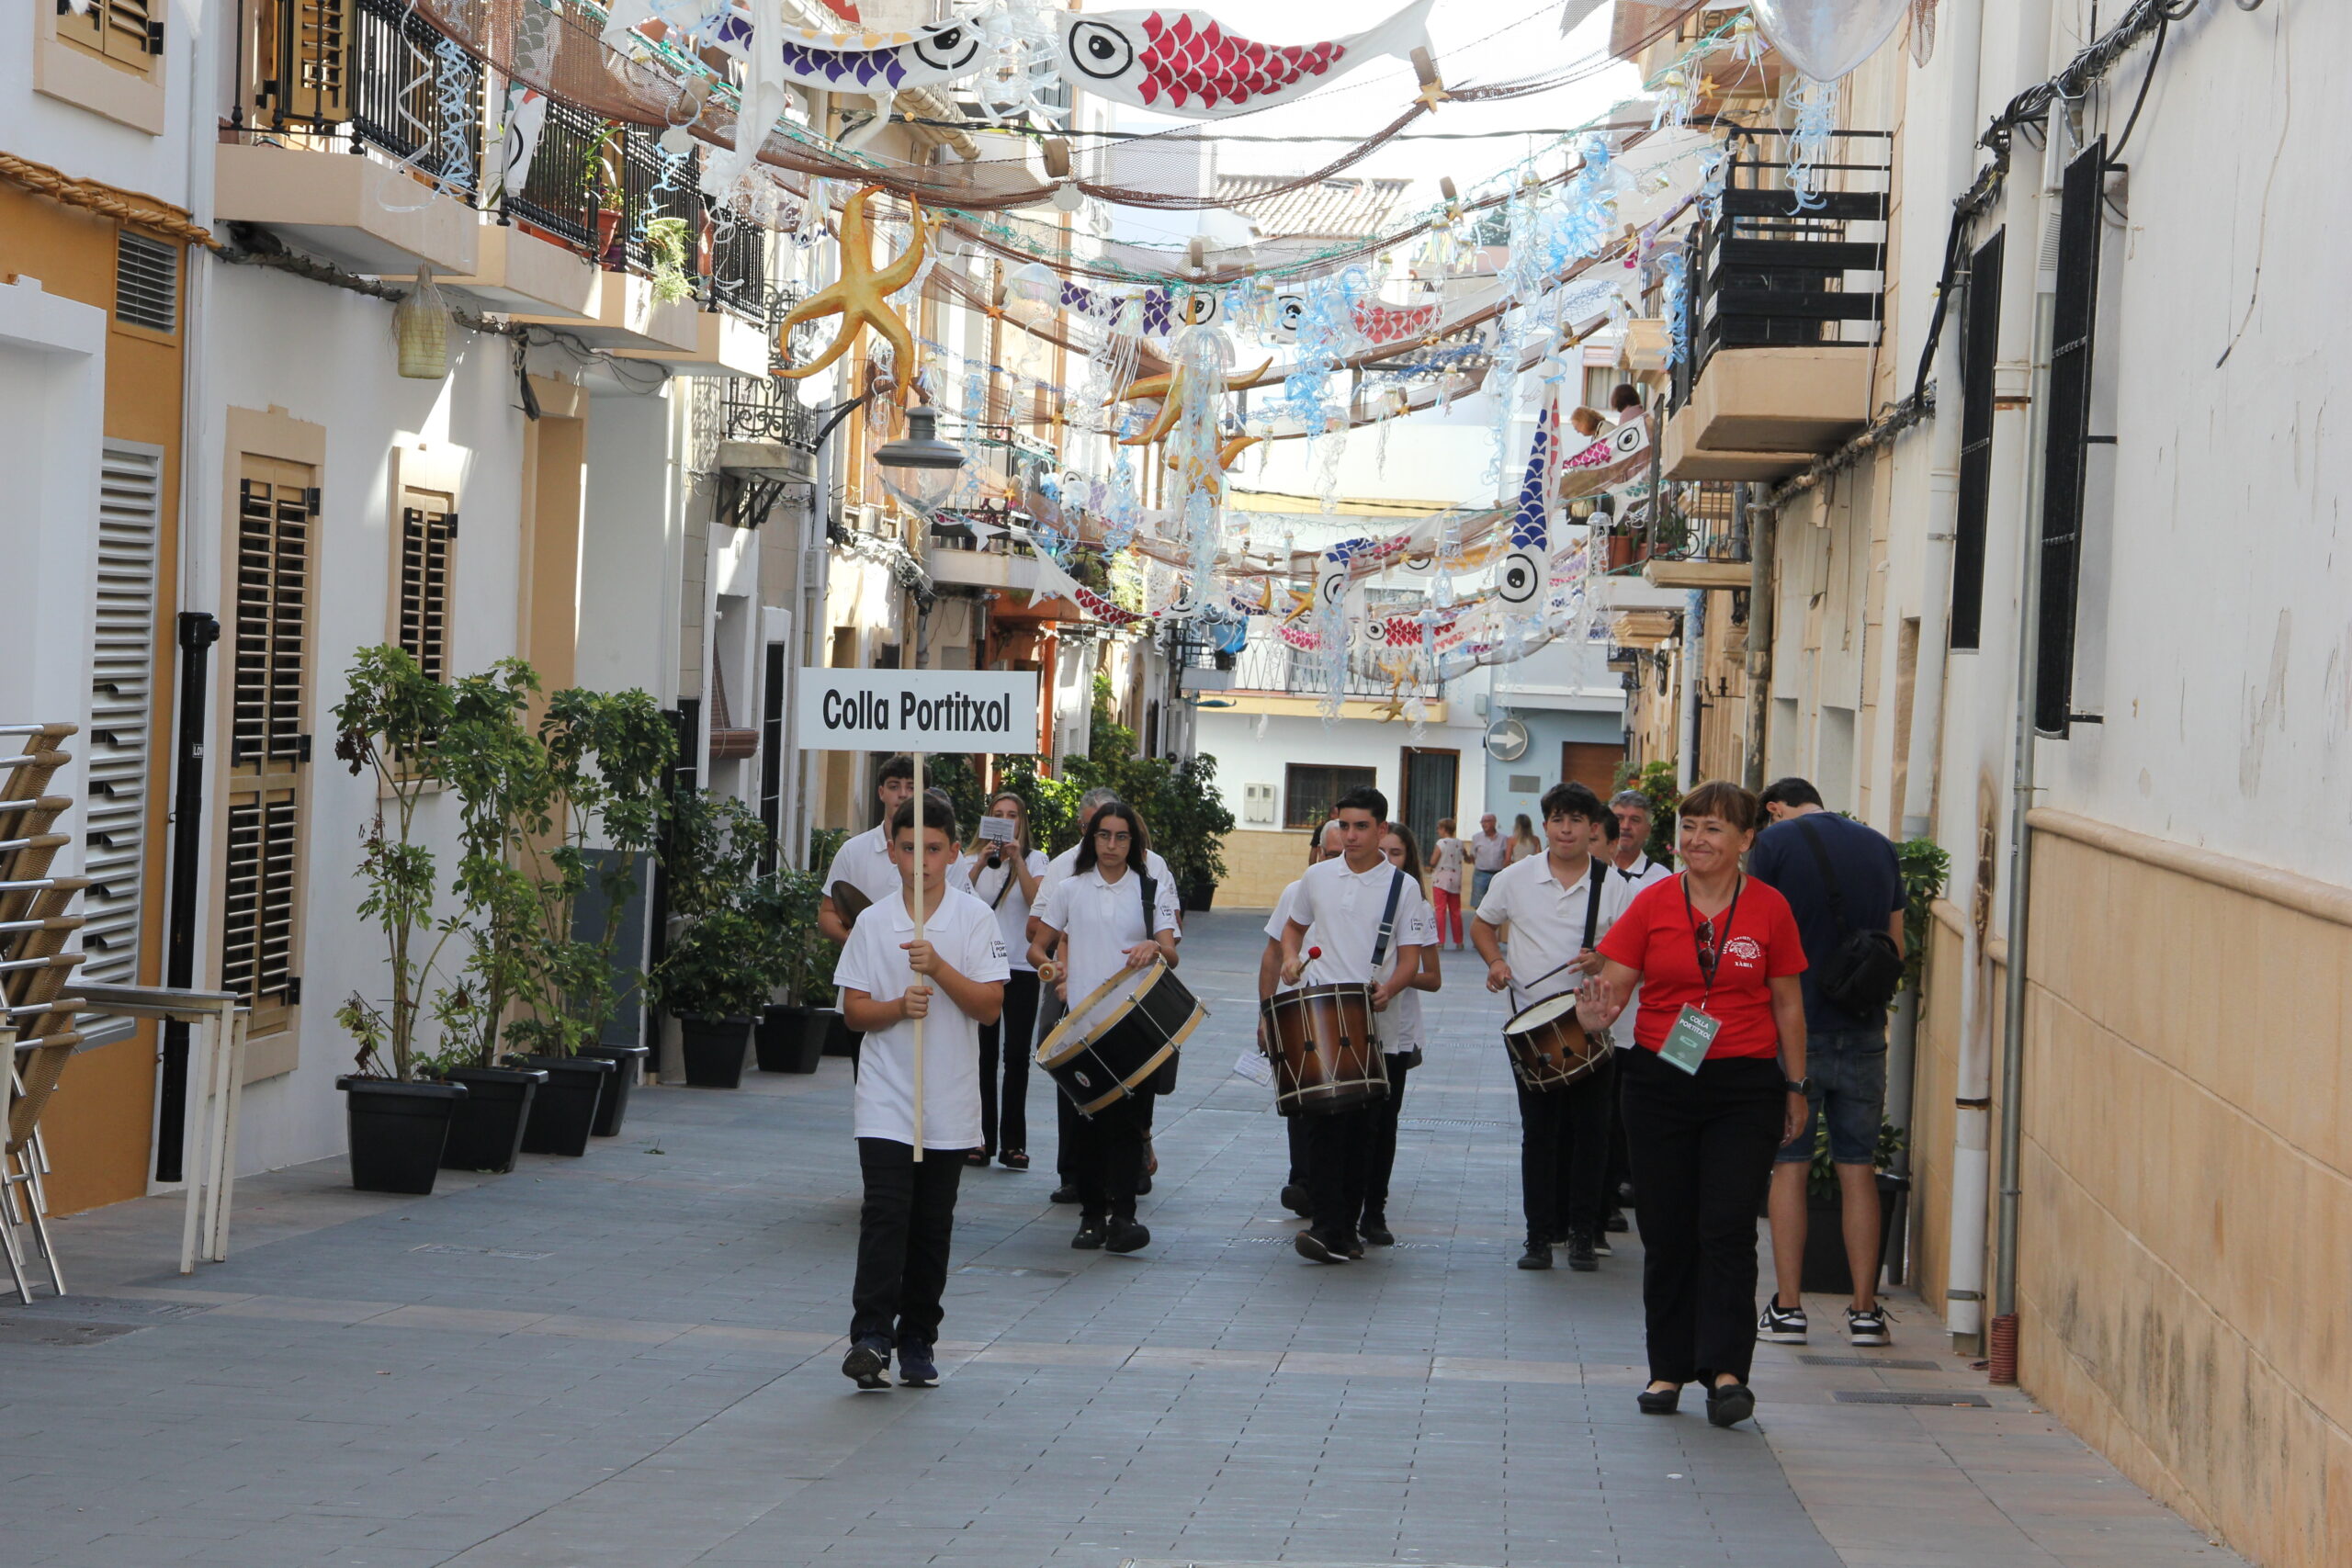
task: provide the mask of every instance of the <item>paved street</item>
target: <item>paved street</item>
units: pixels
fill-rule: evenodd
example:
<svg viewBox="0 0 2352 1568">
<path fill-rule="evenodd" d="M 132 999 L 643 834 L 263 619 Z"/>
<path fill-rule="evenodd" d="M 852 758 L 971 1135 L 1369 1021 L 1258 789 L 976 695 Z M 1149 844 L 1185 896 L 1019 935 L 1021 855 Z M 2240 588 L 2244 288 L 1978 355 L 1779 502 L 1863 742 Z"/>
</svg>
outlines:
<svg viewBox="0 0 2352 1568">
<path fill-rule="evenodd" d="M 60 1227 L 79 1296 L 0 1317 L 0 1562 L 86 1568 L 236 1562 L 243 1568 L 668 1568 L 671 1564 L 899 1565 L 1637 1564 L 1646 1568 L 2164 1568 L 2234 1563 L 2012 1391 L 1992 1391 L 1953 1357 L 1917 1301 L 1900 1296 L 1891 1350 L 1763 1348 L 1756 1423 L 1734 1431 L 1640 1414 L 1639 1243 L 1623 1236 L 1598 1276 L 1517 1271 L 1514 1102 L 1496 1032 L 1501 1011 L 1456 957 L 1405 1113 L 1392 1213 L 1399 1247 L 1337 1269 L 1296 1258 L 1278 1190 L 1283 1140 L 1267 1092 L 1227 1071 L 1248 1032 L 1261 913 L 1196 918 L 1182 972 L 1216 1013 L 1186 1052 L 1181 1091 L 1161 1108 L 1151 1247 L 1131 1258 L 1070 1250 L 1075 1211 L 1052 1206 L 1050 1086 L 1033 1082 L 1034 1170 L 966 1172 L 938 1389 L 858 1395 L 838 1373 L 857 1215 L 844 1062 L 807 1079 L 753 1076 L 742 1092 L 640 1089 L 625 1133 L 576 1162 L 530 1156 L 507 1178 L 448 1178 L 424 1201 L 356 1195 L 329 1164 L 243 1183 L 231 1262 L 175 1277 L 175 1205 L 125 1204 Z"/>
</svg>

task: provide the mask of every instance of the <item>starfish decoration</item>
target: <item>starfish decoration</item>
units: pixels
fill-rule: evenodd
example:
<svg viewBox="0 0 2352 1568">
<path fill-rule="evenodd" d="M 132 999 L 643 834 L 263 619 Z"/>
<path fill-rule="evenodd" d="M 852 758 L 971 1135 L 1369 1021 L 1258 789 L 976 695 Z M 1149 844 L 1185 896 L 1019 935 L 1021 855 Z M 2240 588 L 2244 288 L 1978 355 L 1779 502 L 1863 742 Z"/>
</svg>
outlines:
<svg viewBox="0 0 2352 1568">
<path fill-rule="evenodd" d="M 898 370 L 896 398 L 902 406 L 914 381 L 915 349 L 910 331 L 887 303 L 887 298 L 910 283 L 924 259 L 931 220 L 919 206 L 912 206 L 913 231 L 907 248 L 879 269 L 873 262 L 873 230 L 865 210 L 868 198 L 881 191 L 881 186 L 866 186 L 849 197 L 842 209 L 839 279 L 796 306 L 778 324 L 779 337 L 802 322 L 838 313 L 842 321 L 834 340 L 811 361 L 776 373 L 780 378 L 799 379 L 825 368 L 853 347 L 864 327 L 869 326 L 892 347 Z"/>
<path fill-rule="evenodd" d="M 1159 412 L 1142 431 L 1132 436 L 1120 438 L 1119 445 L 1130 446 L 1143 446 L 1165 437 L 1181 413 L 1188 378 L 1183 368 L 1177 365 L 1165 373 L 1135 381 L 1105 402 L 1154 399 L 1162 402 Z M 1227 390 L 1242 390 L 1261 385 L 1272 363 L 1271 358 L 1245 377 L 1227 378 Z M 1225 457 L 1224 463 L 1229 465 L 1231 456 Z"/>
</svg>

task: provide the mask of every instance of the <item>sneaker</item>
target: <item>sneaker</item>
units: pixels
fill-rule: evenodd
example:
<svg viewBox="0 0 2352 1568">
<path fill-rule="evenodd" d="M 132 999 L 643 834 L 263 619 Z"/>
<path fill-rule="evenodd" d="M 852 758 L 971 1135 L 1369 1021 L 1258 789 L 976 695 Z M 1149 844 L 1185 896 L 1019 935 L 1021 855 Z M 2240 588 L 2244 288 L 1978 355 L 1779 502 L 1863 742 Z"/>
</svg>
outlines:
<svg viewBox="0 0 2352 1568">
<path fill-rule="evenodd" d="M 1132 1253 L 1148 1245 L 1151 1234 L 1147 1227 L 1131 1218 L 1113 1220 L 1110 1224 L 1104 1246 L 1108 1252 L 1120 1254 Z"/>
<path fill-rule="evenodd" d="M 1612 1247 L 1609 1242 L 1605 1233 L 1596 1233 L 1590 1238 L 1595 1256 L 1601 1258 L 1610 1258 L 1614 1256 Z"/>
<path fill-rule="evenodd" d="M 1394 1234 L 1387 1226 L 1384 1213 L 1377 1211 L 1365 1213 L 1360 1224 L 1359 1233 L 1363 1241 L 1379 1247 L 1394 1247 L 1396 1239 Z"/>
<path fill-rule="evenodd" d="M 1107 1228 L 1102 1217 L 1089 1215 L 1082 1218 L 1080 1226 L 1070 1242 L 1071 1248 L 1087 1250 L 1102 1249 L 1107 1239 Z"/>
<path fill-rule="evenodd" d="M 1056 1188 L 1049 1197 L 1049 1201 L 1057 1204 L 1075 1204 L 1080 1201 L 1080 1190 L 1074 1182 L 1066 1182 Z"/>
<path fill-rule="evenodd" d="M 1774 1296 L 1762 1310 L 1758 1322 L 1758 1337 L 1767 1343 L 1803 1344 L 1807 1343 L 1808 1325 L 1805 1314 L 1802 1307 L 1781 1308 Z"/>
<path fill-rule="evenodd" d="M 935 1385 L 938 1376 L 932 1343 L 908 1336 L 902 1339 L 897 1349 L 900 1385 L 906 1387 L 930 1387 Z"/>
<path fill-rule="evenodd" d="M 1337 1264 L 1349 1261 L 1345 1247 L 1332 1244 L 1310 1226 L 1295 1235 L 1294 1242 L 1295 1251 L 1302 1257 L 1319 1263 Z"/>
<path fill-rule="evenodd" d="M 1876 1347 L 1891 1345 L 1891 1337 L 1887 1325 L 1887 1314 L 1883 1305 L 1875 1303 L 1868 1309 L 1846 1308 L 1846 1325 L 1849 1342 L 1855 1346 Z"/>
<path fill-rule="evenodd" d="M 1604 1218 L 1602 1229 L 1606 1234 L 1626 1234 L 1629 1230 L 1629 1223 L 1622 1209 L 1612 1208 Z"/>
<path fill-rule="evenodd" d="M 1552 1251 L 1549 1243 L 1537 1239 L 1531 1239 L 1527 1244 L 1522 1256 L 1517 1260 L 1516 1267 L 1521 1269 L 1533 1270 L 1550 1269 L 1553 1266 Z"/>
<path fill-rule="evenodd" d="M 842 1372 L 854 1381 L 861 1391 L 885 1390 L 890 1386 L 884 1374 L 889 1366 L 891 1350 L 889 1339 L 880 1335 L 866 1335 L 855 1340 L 842 1364 Z"/>
<path fill-rule="evenodd" d="M 1598 1268 L 1597 1257 L 1591 1234 L 1579 1229 L 1570 1231 L 1566 1246 L 1567 1267 L 1573 1271 L 1596 1271 Z"/>
<path fill-rule="evenodd" d="M 1301 1217 L 1310 1217 L 1312 1213 L 1310 1198 L 1306 1186 L 1298 1183 L 1288 1183 L 1282 1189 L 1280 1198 L 1281 1203 L 1294 1213 Z"/>
<path fill-rule="evenodd" d="M 1344 1244 L 1344 1249 L 1349 1258 L 1359 1261 L 1366 1256 L 1366 1247 L 1360 1237 L 1350 1236 Z"/>
</svg>

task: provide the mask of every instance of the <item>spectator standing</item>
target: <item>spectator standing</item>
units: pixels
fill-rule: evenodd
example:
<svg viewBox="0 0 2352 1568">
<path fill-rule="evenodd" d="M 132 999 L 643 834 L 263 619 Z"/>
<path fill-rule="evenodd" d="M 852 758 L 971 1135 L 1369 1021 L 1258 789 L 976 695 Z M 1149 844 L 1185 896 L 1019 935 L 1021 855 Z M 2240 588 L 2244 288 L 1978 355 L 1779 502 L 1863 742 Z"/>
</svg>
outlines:
<svg viewBox="0 0 2352 1568">
<path fill-rule="evenodd" d="M 1636 789 L 1619 790 L 1609 805 L 1620 829 L 1611 848 L 1611 858 L 1620 874 L 1634 886 L 1634 892 L 1672 874 L 1669 869 L 1649 857 L 1645 847 L 1653 829 L 1649 799 Z"/>
<path fill-rule="evenodd" d="M 1767 786 L 1761 800 L 1773 823 L 1758 836 L 1749 857 L 1750 874 L 1781 892 L 1793 912 L 1809 964 L 1803 979 L 1811 1087 L 1804 1128 L 1779 1152 L 1770 1206 L 1777 1290 L 1759 1315 L 1758 1333 L 1770 1342 L 1803 1344 L 1809 1328 L 1799 1293 L 1808 1226 L 1807 1187 L 1820 1122 L 1826 1121 L 1830 1156 L 1838 1179 L 1843 1235 L 1854 1292 L 1846 1314 L 1849 1340 L 1859 1347 L 1890 1344 L 1884 1310 L 1874 1299 L 1883 1233 L 1874 1163 L 1885 1101 L 1887 1038 L 1885 1010 L 1868 1017 L 1824 996 L 1822 980 L 1851 932 L 1881 926 L 1901 957 L 1905 896 L 1894 844 L 1875 829 L 1826 810 L 1819 791 L 1806 780 L 1790 776 Z"/>
<path fill-rule="evenodd" d="M 1530 816 L 1525 813 L 1516 815 L 1513 832 L 1507 848 L 1506 864 L 1514 864 L 1521 861 L 1544 852 L 1544 842 L 1535 834 Z"/>
<path fill-rule="evenodd" d="M 1508 843 L 1497 831 L 1497 817 L 1491 812 L 1480 817 L 1480 830 L 1468 842 L 1473 875 L 1470 903 L 1474 908 L 1480 904 L 1494 875 L 1508 863 Z"/>
<path fill-rule="evenodd" d="M 1464 940 L 1462 900 L 1465 845 L 1455 835 L 1455 821 L 1449 817 L 1437 822 L 1439 836 L 1431 848 L 1430 865 L 1431 898 L 1435 918 L 1438 944 L 1442 947 L 1450 940 L 1454 951 L 1462 951 Z"/>
</svg>

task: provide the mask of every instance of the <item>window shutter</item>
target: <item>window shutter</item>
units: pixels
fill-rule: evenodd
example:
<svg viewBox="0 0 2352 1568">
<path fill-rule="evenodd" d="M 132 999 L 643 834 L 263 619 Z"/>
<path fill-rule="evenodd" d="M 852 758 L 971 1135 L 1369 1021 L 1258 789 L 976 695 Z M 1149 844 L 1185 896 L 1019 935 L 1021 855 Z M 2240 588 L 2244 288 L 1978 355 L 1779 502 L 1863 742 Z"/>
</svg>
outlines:
<svg viewBox="0 0 2352 1568">
<path fill-rule="evenodd" d="M 352 118 L 350 94 L 355 32 L 352 0 L 276 0 L 263 8 L 265 69 L 271 73 L 271 89 L 263 96 L 273 100 L 278 121 L 296 120 L 324 124 L 344 122 Z"/>
<path fill-rule="evenodd" d="M 447 678 L 447 637 L 450 583 L 457 515 L 448 497 L 412 491 L 403 492 L 401 525 L 397 644 L 416 661 L 428 678 L 440 682 Z"/>
<path fill-rule="evenodd" d="M 96 591 L 93 693 L 88 748 L 85 872 L 92 884 L 84 897 L 82 979 L 112 986 L 138 984 L 148 811 L 162 455 L 159 449 L 110 443 L 103 449 L 98 523 L 99 563 Z M 86 1032 L 94 1041 L 125 1037 L 133 1027 L 128 1020 L 96 1022 Z"/>
<path fill-rule="evenodd" d="M 143 68 L 151 55 L 161 53 L 161 35 L 156 26 L 162 19 L 153 0 L 94 0 L 93 10 L 102 15 L 104 36 L 102 52 L 108 58 Z"/>
<path fill-rule="evenodd" d="M 1996 411 L 1995 390 L 2006 230 L 1996 232 L 1975 252 L 1970 263 L 1962 320 L 1961 428 L 1950 640 L 1952 649 L 1975 649 L 1980 640 L 1987 516 Z"/>
<path fill-rule="evenodd" d="M 309 736 L 304 732 L 311 553 L 319 494 L 312 471 L 301 465 L 249 457 L 243 459 L 235 533 L 236 568 L 228 773 L 224 786 L 228 828 L 224 878 L 221 986 L 245 997 L 254 1008 L 251 1028 L 257 1036 L 288 1028 L 299 996 L 297 903 L 301 839 L 300 768 L 309 761 Z"/>
<path fill-rule="evenodd" d="M 2043 491 L 2040 535 L 2039 631 L 2035 681 L 2034 727 L 2043 736 L 2062 737 L 2070 732 L 2088 424 L 2091 398 L 2106 145 L 2102 137 L 2069 164 L 2064 177 L 2045 436 Z"/>
</svg>

